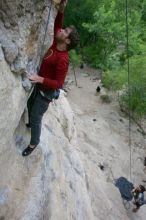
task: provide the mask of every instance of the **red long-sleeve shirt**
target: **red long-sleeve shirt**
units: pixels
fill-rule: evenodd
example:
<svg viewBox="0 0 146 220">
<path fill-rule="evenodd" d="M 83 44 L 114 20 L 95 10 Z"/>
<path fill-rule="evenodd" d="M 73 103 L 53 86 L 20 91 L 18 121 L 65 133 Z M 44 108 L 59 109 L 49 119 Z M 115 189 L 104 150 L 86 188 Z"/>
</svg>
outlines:
<svg viewBox="0 0 146 220">
<path fill-rule="evenodd" d="M 44 78 L 43 84 L 39 85 L 40 89 L 45 91 L 52 88 L 53 89 L 57 89 L 62 87 L 64 83 L 67 73 L 69 64 L 69 59 L 68 52 L 67 50 L 63 51 L 61 51 L 57 50 L 56 46 L 55 37 L 56 33 L 62 28 L 63 20 L 63 14 L 58 12 L 57 16 L 55 20 L 54 29 L 54 40 L 53 44 L 48 50 L 43 59 L 41 66 L 40 65 L 39 76 L 40 76 Z"/>
</svg>

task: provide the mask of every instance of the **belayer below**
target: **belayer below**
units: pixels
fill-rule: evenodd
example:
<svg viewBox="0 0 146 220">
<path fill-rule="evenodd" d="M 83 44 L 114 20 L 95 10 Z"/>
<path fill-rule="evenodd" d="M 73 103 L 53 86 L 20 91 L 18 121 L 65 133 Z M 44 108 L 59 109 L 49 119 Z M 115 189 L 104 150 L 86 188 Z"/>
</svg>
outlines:
<svg viewBox="0 0 146 220">
<path fill-rule="evenodd" d="M 134 201 L 133 204 L 137 207 L 133 209 L 133 212 L 137 212 L 142 205 L 146 204 L 146 200 L 144 198 L 145 187 L 143 185 L 139 185 L 139 186 L 132 190 L 132 193 Z"/>
</svg>

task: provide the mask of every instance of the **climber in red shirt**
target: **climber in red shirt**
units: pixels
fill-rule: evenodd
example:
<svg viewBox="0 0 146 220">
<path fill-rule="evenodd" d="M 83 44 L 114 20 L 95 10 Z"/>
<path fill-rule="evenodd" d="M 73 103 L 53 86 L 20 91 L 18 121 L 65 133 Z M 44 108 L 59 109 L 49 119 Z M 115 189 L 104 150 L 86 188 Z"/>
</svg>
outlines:
<svg viewBox="0 0 146 220">
<path fill-rule="evenodd" d="M 57 17 L 56 16 L 54 27 L 54 38 L 53 45 L 49 48 L 42 61 L 38 75 L 29 75 L 28 77 L 30 81 L 36 85 L 34 90 L 28 101 L 29 121 L 29 125 L 31 128 L 31 138 L 30 143 L 26 149 L 22 152 L 22 156 L 27 156 L 36 148 L 40 141 L 41 129 L 41 124 L 43 115 L 47 111 L 49 104 L 56 95 L 56 90 L 62 88 L 67 74 L 69 64 L 69 60 L 68 51 L 76 47 L 79 41 L 79 36 L 77 31 L 75 27 L 71 26 L 64 29 L 62 29 L 63 18 L 64 10 L 67 4 L 67 0 L 62 0 L 59 5 Z"/>
</svg>

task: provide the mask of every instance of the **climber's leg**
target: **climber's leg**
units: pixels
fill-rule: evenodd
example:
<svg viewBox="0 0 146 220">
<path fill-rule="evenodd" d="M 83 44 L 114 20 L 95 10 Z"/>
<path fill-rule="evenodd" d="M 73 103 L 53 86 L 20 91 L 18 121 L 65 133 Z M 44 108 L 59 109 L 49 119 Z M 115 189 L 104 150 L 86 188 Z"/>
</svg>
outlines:
<svg viewBox="0 0 146 220">
<path fill-rule="evenodd" d="M 43 97 L 39 94 L 38 93 L 35 99 L 34 103 L 32 107 L 30 117 L 31 135 L 30 145 L 23 151 L 22 155 L 25 156 L 29 155 L 38 144 L 39 144 L 40 140 L 41 131 L 42 119 L 44 114 L 47 110 L 49 105 L 49 101 L 45 98 Z M 28 153 L 28 154 L 24 152 L 27 151 Z M 24 155 L 24 153 L 26 154 L 28 155 Z M 32 148 L 32 151 L 31 150 L 30 148 Z"/>
<path fill-rule="evenodd" d="M 25 125 L 28 127 L 30 127 L 30 118 L 31 112 L 34 102 L 36 96 L 38 92 L 36 86 L 33 88 L 33 90 L 27 102 L 28 114 L 28 121 L 29 119 L 28 124 Z"/>
</svg>

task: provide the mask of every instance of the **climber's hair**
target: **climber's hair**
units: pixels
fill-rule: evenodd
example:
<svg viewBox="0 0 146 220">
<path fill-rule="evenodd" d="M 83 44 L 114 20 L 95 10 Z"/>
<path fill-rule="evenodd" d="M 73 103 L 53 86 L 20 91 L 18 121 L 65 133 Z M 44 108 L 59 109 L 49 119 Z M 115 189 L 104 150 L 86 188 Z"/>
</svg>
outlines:
<svg viewBox="0 0 146 220">
<path fill-rule="evenodd" d="M 142 192 L 146 191 L 144 186 L 143 185 L 139 185 L 140 188 Z"/>
<path fill-rule="evenodd" d="M 77 30 L 73 25 L 72 25 L 68 27 L 72 30 L 68 37 L 70 40 L 70 44 L 68 46 L 68 50 L 74 49 L 74 48 L 78 46 L 76 45 L 78 45 L 80 40 L 78 31 Z"/>
</svg>

